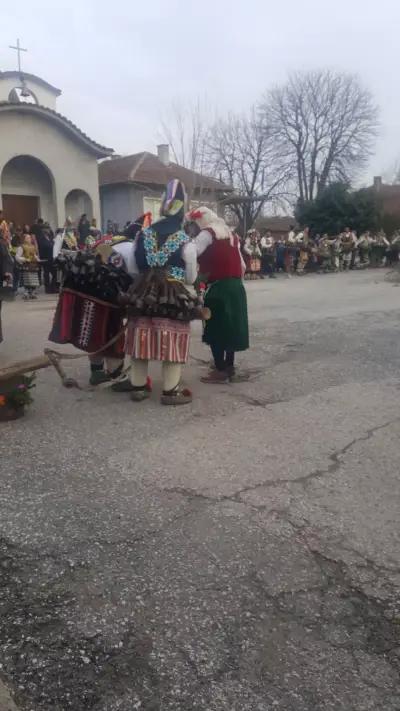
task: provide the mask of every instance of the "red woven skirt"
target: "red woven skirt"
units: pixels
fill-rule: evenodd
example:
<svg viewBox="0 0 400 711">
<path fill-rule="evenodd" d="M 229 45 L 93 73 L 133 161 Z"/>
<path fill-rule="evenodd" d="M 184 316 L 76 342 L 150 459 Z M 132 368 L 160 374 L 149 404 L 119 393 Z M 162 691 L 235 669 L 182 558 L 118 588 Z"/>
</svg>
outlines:
<svg viewBox="0 0 400 711">
<path fill-rule="evenodd" d="M 60 295 L 49 340 L 56 343 L 63 344 L 69 343 L 86 352 L 92 353 L 100 349 L 123 329 L 123 319 L 125 311 L 120 307 L 69 289 L 64 289 Z M 123 332 L 115 343 L 103 352 L 105 356 L 123 358 L 125 337 Z"/>
<path fill-rule="evenodd" d="M 148 360 L 156 360 L 175 363 L 186 363 L 189 355 L 190 337 L 190 323 L 163 318 L 135 317 L 137 318 L 129 318 L 128 323 L 125 347 L 125 353 L 135 359 Z"/>
</svg>

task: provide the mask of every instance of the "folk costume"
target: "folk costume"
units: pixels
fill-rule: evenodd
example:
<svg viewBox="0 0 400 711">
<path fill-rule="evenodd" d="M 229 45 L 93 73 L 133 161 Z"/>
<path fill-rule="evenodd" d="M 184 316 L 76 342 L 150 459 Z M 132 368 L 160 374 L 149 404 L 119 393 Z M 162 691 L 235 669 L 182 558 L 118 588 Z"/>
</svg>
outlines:
<svg viewBox="0 0 400 711">
<path fill-rule="evenodd" d="M 348 270 L 352 265 L 353 255 L 354 249 L 355 251 L 356 239 L 354 233 L 349 230 L 345 230 L 340 237 L 340 242 L 341 264 L 343 270 Z"/>
<path fill-rule="evenodd" d="M 323 272 L 330 272 L 333 268 L 332 262 L 331 247 L 329 240 L 327 236 L 323 236 L 320 240 L 318 245 L 317 252 L 318 257 L 319 269 Z"/>
<path fill-rule="evenodd" d="M 297 249 L 296 258 L 296 273 L 299 275 L 303 275 L 309 259 L 309 241 L 308 228 L 305 228 L 304 231 L 298 233 L 296 237 L 296 245 Z"/>
<path fill-rule="evenodd" d="M 206 277 L 208 288 L 205 298 L 205 306 L 211 310 L 211 317 L 205 324 L 203 341 L 210 346 L 213 356 L 216 370 L 211 372 L 207 377 L 202 378 L 203 382 L 214 383 L 222 382 L 234 377 L 235 372 L 234 368 L 235 352 L 247 350 L 249 345 L 248 319 L 246 294 L 242 279 L 245 271 L 245 266 L 240 250 L 239 238 L 230 229 L 226 223 L 207 207 L 200 207 L 191 211 L 187 217 L 188 220 L 195 223 L 200 231 L 194 240 L 199 264 L 200 273 Z"/>
<path fill-rule="evenodd" d="M 137 271 L 134 255 L 135 249 L 135 239 L 148 215 L 143 215 L 134 222 L 128 236 L 121 236 L 118 242 L 99 240 L 92 249 L 82 252 L 62 248 L 57 261 L 57 266 L 62 275 L 62 287 L 49 340 L 58 343 L 69 343 L 89 354 L 91 372 L 90 385 L 98 385 L 118 377 L 122 371 L 124 356 L 124 320 L 127 308 L 119 303 L 120 294 L 128 290 Z M 119 391 L 129 391 L 129 383 L 122 380 L 112 385 L 113 389 Z M 102 349 L 110 341 L 114 341 L 107 349 L 95 355 L 91 355 Z"/>
<path fill-rule="evenodd" d="M 261 275 L 261 263 L 262 253 L 260 247 L 260 235 L 258 231 L 254 229 L 248 231 L 244 243 L 243 250 L 246 267 L 246 278 L 253 279 L 258 279 Z"/>
<path fill-rule="evenodd" d="M 24 288 L 24 299 L 36 299 L 36 289 L 39 285 L 39 256 L 37 247 L 34 243 L 30 235 L 26 235 L 23 244 L 18 247 L 16 251 L 15 258 L 22 272 L 22 280 Z"/>
<path fill-rule="evenodd" d="M 139 274 L 125 298 L 128 305 L 128 322 L 125 352 L 132 360 L 130 375 L 133 391 L 131 396 L 134 401 L 140 401 L 149 397 L 148 371 L 150 359 L 162 362 L 163 385 L 162 404 L 169 405 L 187 404 L 193 399 L 190 392 L 180 386 L 182 366 L 188 361 L 190 340 L 190 321 L 201 316 L 200 303 L 196 295 L 189 293 L 184 284 L 193 284 L 197 274 L 196 253 L 188 235 L 182 229 L 185 211 L 186 194 L 184 186 L 179 180 L 172 180 L 167 185 L 160 211 L 162 218 L 139 234 L 135 255 Z"/>
<path fill-rule="evenodd" d="M 124 338 L 123 319 L 126 311 L 118 302 L 119 293 L 128 289 L 132 279 L 123 270 L 102 263 L 100 256 L 88 252 L 60 255 L 56 263 L 63 276 L 61 289 L 49 340 L 59 344 L 68 343 L 89 354 L 94 353 L 102 349 L 109 341 L 113 341 L 108 348 L 96 357 L 91 357 L 91 385 L 97 385 L 119 375 L 122 368 L 124 353 Z M 104 371 L 103 362 L 106 357 L 108 372 Z"/>
<path fill-rule="evenodd" d="M 269 276 L 270 279 L 275 277 L 274 270 L 275 272 L 276 248 L 275 241 L 273 237 L 268 233 L 262 237 L 260 241 L 260 246 L 262 257 L 261 256 L 262 273 Z"/>
<path fill-rule="evenodd" d="M 372 241 L 371 250 L 371 255 L 370 259 L 372 267 L 382 267 L 386 260 L 386 254 L 390 245 L 389 241 L 388 241 L 384 232 L 380 231 Z"/>
<path fill-rule="evenodd" d="M 358 240 L 357 245 L 359 256 L 359 262 L 361 267 L 365 267 L 369 265 L 370 259 L 371 239 L 368 231 L 363 233 Z"/>
<path fill-rule="evenodd" d="M 288 277 L 292 275 L 297 259 L 297 245 L 296 247 L 297 238 L 295 233 L 292 227 L 289 232 L 285 241 L 284 260 L 284 269 Z"/>
</svg>

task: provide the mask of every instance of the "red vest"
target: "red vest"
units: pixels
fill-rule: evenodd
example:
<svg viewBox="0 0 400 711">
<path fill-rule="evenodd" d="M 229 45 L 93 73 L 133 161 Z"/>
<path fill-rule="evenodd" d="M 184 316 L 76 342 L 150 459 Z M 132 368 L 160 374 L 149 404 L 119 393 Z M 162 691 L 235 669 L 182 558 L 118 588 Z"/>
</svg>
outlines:
<svg viewBox="0 0 400 711">
<path fill-rule="evenodd" d="M 205 275 L 208 283 L 227 278 L 242 278 L 242 267 L 239 249 L 239 242 L 238 238 L 235 234 L 233 246 L 230 239 L 216 239 L 213 229 L 206 229 L 211 235 L 213 240 L 211 245 L 198 257 L 200 269 L 200 274 Z"/>
</svg>

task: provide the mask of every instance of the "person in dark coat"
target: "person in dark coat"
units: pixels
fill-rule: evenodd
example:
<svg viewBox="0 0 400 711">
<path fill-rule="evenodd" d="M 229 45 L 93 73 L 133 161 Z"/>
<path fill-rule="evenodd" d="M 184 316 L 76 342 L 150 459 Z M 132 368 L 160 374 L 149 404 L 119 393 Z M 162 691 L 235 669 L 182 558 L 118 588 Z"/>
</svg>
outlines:
<svg viewBox="0 0 400 711">
<path fill-rule="evenodd" d="M 86 244 L 86 240 L 89 235 L 91 226 L 86 214 L 85 212 L 81 217 L 78 224 L 79 244 L 79 248 L 84 248 Z"/>
<path fill-rule="evenodd" d="M 0 344 L 3 339 L 2 332 L 1 309 L 2 311 L 1 291 L 3 286 L 11 286 L 13 279 L 12 275 L 13 271 L 13 261 L 9 252 L 8 247 L 6 242 L 0 234 Z"/>
<path fill-rule="evenodd" d="M 43 223 L 42 229 L 36 233 L 36 239 L 37 245 L 38 247 L 39 257 L 42 263 L 44 281 L 45 291 L 47 294 L 56 292 L 56 277 L 53 262 L 53 247 L 54 237 L 51 229 L 48 223 Z"/>
</svg>

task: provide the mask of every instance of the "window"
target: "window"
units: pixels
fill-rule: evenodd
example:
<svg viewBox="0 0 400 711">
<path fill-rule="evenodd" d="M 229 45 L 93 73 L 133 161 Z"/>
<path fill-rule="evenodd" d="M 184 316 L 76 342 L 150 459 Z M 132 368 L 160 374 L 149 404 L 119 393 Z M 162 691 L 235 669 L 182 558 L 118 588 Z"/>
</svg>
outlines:
<svg viewBox="0 0 400 711">
<path fill-rule="evenodd" d="M 14 87 L 11 91 L 8 98 L 10 102 L 17 103 L 22 103 L 37 104 L 38 102 L 33 92 L 29 90 L 26 86 L 22 86 L 18 87 Z"/>
<path fill-rule="evenodd" d="M 144 211 L 152 213 L 152 221 L 156 221 L 160 216 L 161 199 L 159 198 L 144 197 L 143 201 Z"/>
</svg>

